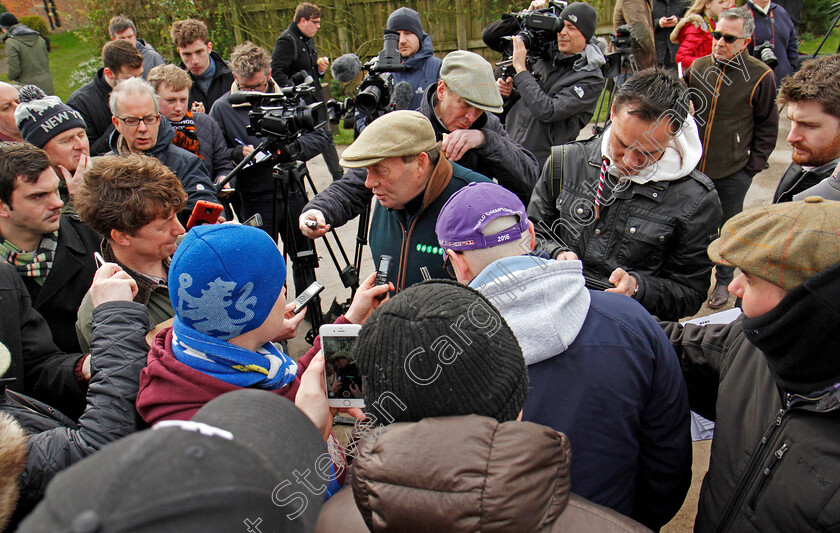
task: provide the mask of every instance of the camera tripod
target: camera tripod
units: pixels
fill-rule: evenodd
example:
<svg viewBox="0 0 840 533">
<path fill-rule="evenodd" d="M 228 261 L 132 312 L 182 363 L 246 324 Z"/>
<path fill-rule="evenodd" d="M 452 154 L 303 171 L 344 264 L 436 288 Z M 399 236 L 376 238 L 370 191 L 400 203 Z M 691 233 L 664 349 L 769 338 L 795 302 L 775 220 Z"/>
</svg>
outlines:
<svg viewBox="0 0 840 533">
<path fill-rule="evenodd" d="M 597 121 L 592 128 L 596 135 L 600 135 L 606 128 L 609 118 L 609 113 L 612 108 L 613 101 L 616 93 L 625 79 L 635 74 L 638 70 L 638 66 L 634 55 L 627 49 L 620 49 L 617 51 L 606 55 L 606 62 L 602 70 L 606 80 L 605 87 L 599 98 L 596 114 L 596 119 L 601 116 L 601 111 L 606 100 L 607 102 L 607 114 L 600 126 Z M 609 92 L 609 97 L 607 100 L 607 92 Z"/>
<path fill-rule="evenodd" d="M 814 53 L 811 57 L 813 59 L 817 57 L 819 53 L 823 46 L 826 42 L 831 33 L 837 26 L 840 21 L 840 2 L 835 2 L 831 7 L 826 14 L 828 15 L 835 14 L 833 21 L 830 27 L 826 33 L 820 44 Z M 840 53 L 840 46 L 839 44 L 836 53 Z"/>
<path fill-rule="evenodd" d="M 279 244 L 281 223 L 277 208 L 282 201 L 285 205 L 283 221 L 286 237 L 283 241 L 283 255 L 292 259 L 297 294 L 302 291 L 317 279 L 315 269 L 320 265 L 314 242 L 304 237 L 297 243 L 296 238 L 300 232 L 297 223 L 298 213 L 294 213 L 289 199 L 292 194 L 301 193 L 304 205 L 309 200 L 305 186 L 307 182 L 315 195 L 318 192 L 304 162 L 296 161 L 282 161 L 284 153 L 288 153 L 279 138 L 269 138 L 258 146 L 235 167 L 217 187 L 217 193 L 259 154 L 266 154 L 270 162 L 281 161 L 274 165 L 272 172 L 273 181 L 272 210 L 273 223 L 271 228 L 265 228 L 274 241 Z M 344 262 L 343 268 L 325 234 L 324 243 L 332 260 L 336 267 L 343 285 L 354 293 L 359 283 L 358 271 L 361 261 L 363 243 L 357 245 L 355 266 L 351 264 L 335 230 L 331 229 L 335 243 Z M 320 327 L 324 322 L 324 314 L 322 310 L 320 296 L 316 296 L 307 305 L 311 326 L 305 337 L 308 343 L 313 343 Z"/>
</svg>

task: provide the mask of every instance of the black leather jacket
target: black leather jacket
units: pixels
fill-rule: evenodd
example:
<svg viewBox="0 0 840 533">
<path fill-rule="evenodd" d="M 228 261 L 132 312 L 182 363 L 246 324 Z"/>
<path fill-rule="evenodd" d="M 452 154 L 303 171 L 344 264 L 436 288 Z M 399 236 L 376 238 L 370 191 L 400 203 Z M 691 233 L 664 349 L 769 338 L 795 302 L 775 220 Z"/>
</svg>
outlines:
<svg viewBox="0 0 840 533">
<path fill-rule="evenodd" d="M 722 215 L 719 200 L 712 181 L 696 170 L 674 181 L 650 182 L 643 185 L 627 182 L 611 194 L 605 190 L 600 219 L 596 219 L 594 205 L 601 160 L 601 136 L 585 141 L 564 145 L 562 188 L 557 175 L 552 179 L 554 158 L 549 158 L 529 204 L 528 215 L 538 233 L 538 247 L 555 256 L 561 248 L 572 249 L 583 263 L 584 276 L 605 284 L 615 268 L 620 267 L 635 276 L 639 287 L 635 297 L 651 313 L 665 320 L 673 320 L 694 314 L 705 299 L 709 288 L 712 263 L 705 250 L 717 235 Z M 610 177 L 609 183 L 617 184 L 616 178 Z"/>
</svg>

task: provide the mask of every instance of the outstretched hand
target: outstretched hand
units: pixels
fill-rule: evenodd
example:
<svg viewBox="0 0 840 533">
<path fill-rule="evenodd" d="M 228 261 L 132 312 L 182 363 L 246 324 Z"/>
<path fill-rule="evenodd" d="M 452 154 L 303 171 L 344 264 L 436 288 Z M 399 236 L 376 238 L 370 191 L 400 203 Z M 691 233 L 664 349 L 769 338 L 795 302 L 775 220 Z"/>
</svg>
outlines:
<svg viewBox="0 0 840 533">
<path fill-rule="evenodd" d="M 386 285 L 374 286 L 376 272 L 374 272 L 362 282 L 357 290 L 350 307 L 344 316 L 350 323 L 362 325 L 372 312 L 380 305 L 389 299 L 388 290 L 395 291 L 394 285 L 390 282 Z"/>
</svg>

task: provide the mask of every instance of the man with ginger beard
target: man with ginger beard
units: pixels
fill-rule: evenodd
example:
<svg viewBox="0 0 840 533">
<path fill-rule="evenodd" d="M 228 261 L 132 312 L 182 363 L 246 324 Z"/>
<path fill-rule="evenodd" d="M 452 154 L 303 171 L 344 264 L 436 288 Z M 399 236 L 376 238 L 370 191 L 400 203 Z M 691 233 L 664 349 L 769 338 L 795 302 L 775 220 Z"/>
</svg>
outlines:
<svg viewBox="0 0 840 533">
<path fill-rule="evenodd" d="M 774 194 L 774 203 L 803 199 L 806 195 L 817 194 L 818 190 L 809 190 L 819 184 L 819 192 L 827 198 L 835 199 L 840 196 L 836 179 L 830 175 L 840 161 L 840 56 L 835 55 L 806 62 L 800 71 L 786 79 L 781 88 L 777 100 L 778 104 L 787 107 L 787 115 L 791 122 L 791 131 L 786 140 L 793 146 L 792 163 L 782 177 Z"/>
</svg>

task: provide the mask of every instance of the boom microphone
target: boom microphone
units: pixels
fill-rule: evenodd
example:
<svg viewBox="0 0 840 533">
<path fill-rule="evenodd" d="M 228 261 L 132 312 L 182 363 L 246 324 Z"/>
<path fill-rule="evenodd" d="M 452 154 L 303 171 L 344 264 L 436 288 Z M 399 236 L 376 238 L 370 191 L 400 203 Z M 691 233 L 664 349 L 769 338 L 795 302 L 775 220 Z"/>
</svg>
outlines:
<svg viewBox="0 0 840 533">
<path fill-rule="evenodd" d="M 341 83 L 348 83 L 354 79 L 362 71 L 362 61 L 354 54 L 344 54 L 334 60 L 331 66 L 331 72 L 334 78 Z"/>
<path fill-rule="evenodd" d="M 394 104 L 396 110 L 407 110 L 411 109 L 411 105 L 414 95 L 414 89 L 407 81 L 401 81 L 395 85 L 392 94 L 391 103 Z"/>
</svg>

